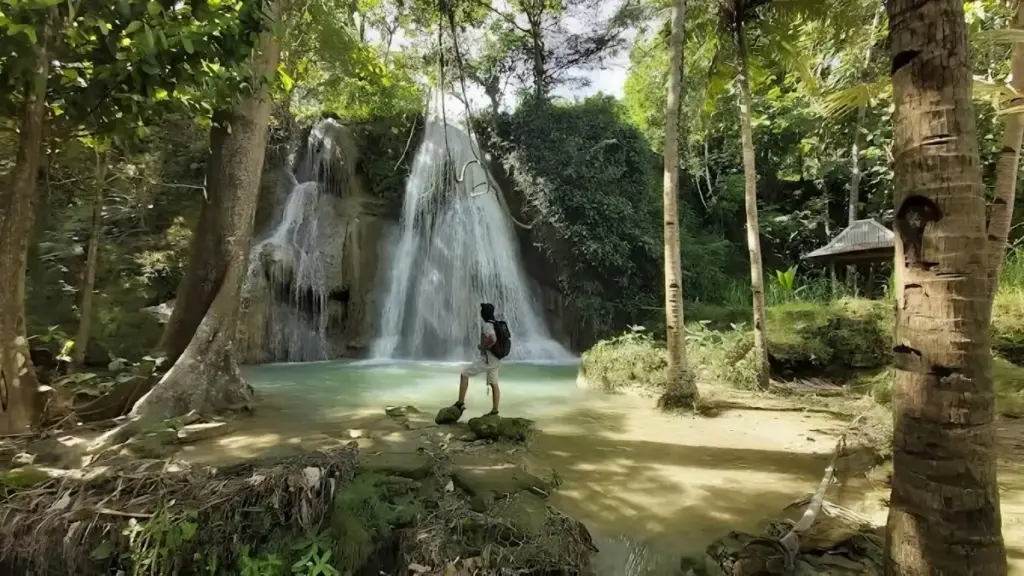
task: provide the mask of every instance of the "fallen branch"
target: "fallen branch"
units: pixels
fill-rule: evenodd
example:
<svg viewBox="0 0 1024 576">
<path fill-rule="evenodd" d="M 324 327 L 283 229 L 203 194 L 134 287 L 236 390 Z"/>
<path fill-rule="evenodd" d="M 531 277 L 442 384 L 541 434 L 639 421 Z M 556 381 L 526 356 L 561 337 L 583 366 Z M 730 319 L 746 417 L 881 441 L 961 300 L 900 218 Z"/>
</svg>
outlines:
<svg viewBox="0 0 1024 576">
<path fill-rule="evenodd" d="M 812 526 L 821 510 L 828 487 L 834 479 L 836 464 L 846 445 L 847 434 L 869 413 L 865 411 L 854 419 L 840 435 L 837 440 L 832 456 L 817 489 L 797 523 L 781 538 L 776 541 L 769 539 L 757 539 L 748 545 L 758 544 L 781 550 L 785 556 L 785 566 L 787 570 L 792 570 L 795 565 L 795 560 L 800 547 L 799 535 L 808 530 Z"/>
</svg>

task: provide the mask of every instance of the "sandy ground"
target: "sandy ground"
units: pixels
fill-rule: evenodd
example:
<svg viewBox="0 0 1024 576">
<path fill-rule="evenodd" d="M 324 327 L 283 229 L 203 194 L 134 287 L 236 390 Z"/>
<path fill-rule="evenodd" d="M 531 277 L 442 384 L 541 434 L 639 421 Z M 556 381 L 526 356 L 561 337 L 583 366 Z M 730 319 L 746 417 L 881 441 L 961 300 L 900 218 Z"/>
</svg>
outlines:
<svg viewBox="0 0 1024 576">
<path fill-rule="evenodd" d="M 540 433 L 529 450 L 504 446 L 487 447 L 460 442 L 464 429 L 433 426 L 431 418 L 438 406 L 422 406 L 424 413 L 402 424 L 384 415 L 382 409 L 357 410 L 330 421 L 306 422 L 276 417 L 271 404 L 228 436 L 184 448 L 181 457 L 209 464 L 356 441 L 367 458 L 418 454 L 441 450 L 453 451 L 457 459 L 496 460 L 531 468 L 537 475 L 558 477 L 563 484 L 552 496 L 552 505 L 587 523 L 605 550 L 600 559 L 605 574 L 624 574 L 629 555 L 644 557 L 649 570 L 628 573 L 662 574 L 676 565 L 680 556 L 700 555 L 708 544 L 730 530 L 756 531 L 767 519 L 779 517 L 783 508 L 816 489 L 845 421 L 827 413 L 731 409 L 714 418 L 664 415 L 654 410 L 651 400 L 632 396 L 595 397 L 538 418 Z M 1012 574 L 1024 574 L 1024 421 L 999 422 L 1003 458 L 1000 473 L 1004 532 Z M 885 523 L 887 487 L 871 480 L 862 468 L 845 470 L 829 490 L 828 500 L 851 508 L 878 523 Z"/>
</svg>

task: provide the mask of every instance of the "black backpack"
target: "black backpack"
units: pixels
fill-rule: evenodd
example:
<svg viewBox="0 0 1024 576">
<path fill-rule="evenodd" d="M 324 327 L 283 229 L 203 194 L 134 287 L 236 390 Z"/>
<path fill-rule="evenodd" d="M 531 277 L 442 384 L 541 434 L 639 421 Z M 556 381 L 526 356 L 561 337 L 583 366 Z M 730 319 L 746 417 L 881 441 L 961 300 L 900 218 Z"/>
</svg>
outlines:
<svg viewBox="0 0 1024 576">
<path fill-rule="evenodd" d="M 511 335 L 506 321 L 496 320 L 490 322 L 495 330 L 496 340 L 495 344 L 490 349 L 491 353 L 498 359 L 502 359 L 508 356 L 511 351 Z"/>
</svg>

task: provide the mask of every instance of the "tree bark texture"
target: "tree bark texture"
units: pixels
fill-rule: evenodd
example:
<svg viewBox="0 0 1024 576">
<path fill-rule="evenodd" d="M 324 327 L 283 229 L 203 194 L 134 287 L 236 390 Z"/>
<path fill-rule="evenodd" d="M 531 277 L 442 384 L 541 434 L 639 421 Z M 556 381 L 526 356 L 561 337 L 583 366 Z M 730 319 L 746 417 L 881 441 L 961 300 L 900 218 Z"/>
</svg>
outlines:
<svg viewBox="0 0 1024 576">
<path fill-rule="evenodd" d="M 893 396 L 894 420 L 894 467 L 886 543 L 886 574 L 905 576 L 930 575 L 1005 575 L 1007 568 L 1001 529 L 993 430 L 994 403 L 988 335 L 989 305 L 986 260 L 985 204 L 971 95 L 972 80 L 963 7 L 959 0 L 890 0 L 887 5 L 892 56 L 892 81 L 895 109 L 893 154 L 894 166 L 897 292 L 894 358 L 897 372 Z"/>
<path fill-rule="evenodd" d="M 737 17 L 734 30 L 734 39 L 737 48 L 739 69 L 738 77 L 742 151 L 745 181 L 745 201 L 746 223 L 753 303 L 754 339 L 754 353 L 756 357 L 757 383 L 760 388 L 767 389 L 769 384 L 769 372 L 766 327 L 764 280 L 759 233 L 756 184 L 755 152 L 751 119 L 751 101 L 744 30 L 741 17 Z"/>
<path fill-rule="evenodd" d="M 0 187 L 0 433 L 15 433 L 24 431 L 37 423 L 39 413 L 38 384 L 29 351 L 25 317 L 25 284 L 28 244 L 32 231 L 46 112 L 45 92 L 49 68 L 47 49 L 49 26 L 47 21 L 38 35 L 32 72 L 26 82 L 20 122 L 19 147 L 15 165 L 10 175 L 10 181 Z"/>
<path fill-rule="evenodd" d="M 990 297 L 994 297 L 998 291 L 1000 276 L 1010 229 L 1015 199 L 1015 192 L 1018 176 L 1021 142 L 1024 135 L 1024 116 L 1018 113 L 1004 116 L 1004 125 L 1001 150 L 997 160 L 997 171 L 993 202 L 989 216 L 988 231 L 989 258 L 988 263 L 988 277 Z M 1011 58 L 1011 88 L 1018 93 L 1024 91 L 1024 43 L 1017 42 L 1014 46 Z M 1015 29 L 1024 29 L 1024 2 L 1018 2 L 1014 25 Z M 1024 98 L 1017 98 L 1009 102 L 1009 106 L 1024 106 Z"/>
<path fill-rule="evenodd" d="M 672 30 L 670 40 L 670 69 L 665 128 L 663 209 L 665 306 L 668 355 L 668 393 L 675 403 L 682 402 L 692 403 L 698 394 L 694 381 L 687 373 L 682 292 L 682 261 L 679 228 L 679 129 L 680 103 L 682 86 L 683 42 L 685 10 L 684 0 L 674 0 L 672 7 Z"/>
<path fill-rule="evenodd" d="M 230 113 L 216 112 L 210 135 L 210 154 L 207 164 L 206 195 L 193 235 L 186 272 L 179 285 L 171 316 L 162 334 L 158 349 L 170 364 L 175 363 L 189 344 L 214 300 L 224 279 L 226 255 L 224 251 L 228 243 L 227 235 L 231 233 L 231 225 L 226 219 L 230 214 L 221 207 L 231 201 L 231 185 L 229 167 L 236 160 L 226 155 L 226 141 L 229 137 L 228 127 L 232 119 Z"/>
<path fill-rule="evenodd" d="M 91 228 L 88 242 L 86 264 L 81 286 L 80 315 L 80 320 L 72 351 L 72 365 L 81 368 L 84 364 L 90 336 L 93 309 L 93 292 L 95 288 L 95 280 L 98 264 L 99 247 L 102 240 L 102 212 L 104 200 L 108 157 L 106 153 L 99 153 L 97 157 L 96 179 L 94 195 Z"/>
<path fill-rule="evenodd" d="M 224 257 L 217 263 L 221 280 L 215 291 L 215 296 L 188 345 L 166 375 L 133 409 L 133 415 L 148 419 L 167 418 L 194 410 L 204 413 L 217 412 L 247 404 L 251 398 L 251 390 L 240 373 L 235 345 L 242 287 L 246 277 L 256 204 L 264 160 L 272 102 L 267 78 L 272 78 L 279 59 L 280 48 L 276 38 L 269 30 L 262 32 L 253 56 L 254 93 L 241 95 L 241 100 L 228 115 L 229 127 L 218 147 L 222 158 L 223 196 L 207 208 L 216 211 L 213 219 L 225 226 L 216 236 L 217 251 Z M 279 18 L 281 3 L 273 0 L 266 5 L 265 15 L 273 19 Z"/>
</svg>

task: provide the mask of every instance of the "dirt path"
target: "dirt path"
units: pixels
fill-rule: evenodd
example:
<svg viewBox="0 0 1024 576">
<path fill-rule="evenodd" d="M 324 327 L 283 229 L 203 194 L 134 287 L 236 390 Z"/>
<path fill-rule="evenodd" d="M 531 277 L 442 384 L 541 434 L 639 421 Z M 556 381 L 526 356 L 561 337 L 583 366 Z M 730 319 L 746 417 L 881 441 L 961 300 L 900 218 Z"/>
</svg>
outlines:
<svg viewBox="0 0 1024 576">
<path fill-rule="evenodd" d="M 657 413 L 649 399 L 627 396 L 596 398 L 537 419 L 540 432 L 529 451 L 521 447 L 471 442 L 464 427 L 438 427 L 431 422 L 435 407 L 423 406 L 424 413 L 407 419 L 389 418 L 380 408 L 357 411 L 328 421 L 300 421 L 275 415 L 272 404 L 241 425 L 232 435 L 187 447 L 180 453 L 185 459 L 211 464 L 315 448 L 356 441 L 368 467 L 417 467 L 443 450 L 463 465 L 522 467 L 539 476 L 558 479 L 562 486 L 551 496 L 551 504 L 588 525 L 605 551 L 597 561 L 605 566 L 603 574 L 623 574 L 632 554 L 654 571 L 630 573 L 660 574 L 675 566 L 680 556 L 700 555 L 710 542 L 731 530 L 757 531 L 767 519 L 778 518 L 783 508 L 812 491 L 820 480 L 839 433 L 847 427 L 845 421 L 828 414 L 762 410 L 731 410 L 713 418 L 676 417 Z M 1004 533 L 1013 574 L 1024 574 L 1024 421 L 1001 421 L 999 431 L 1003 454 L 1000 471 Z M 829 489 L 828 499 L 861 513 L 877 523 L 885 523 L 887 487 L 880 481 L 871 481 L 859 465 L 846 473 Z"/>
</svg>

